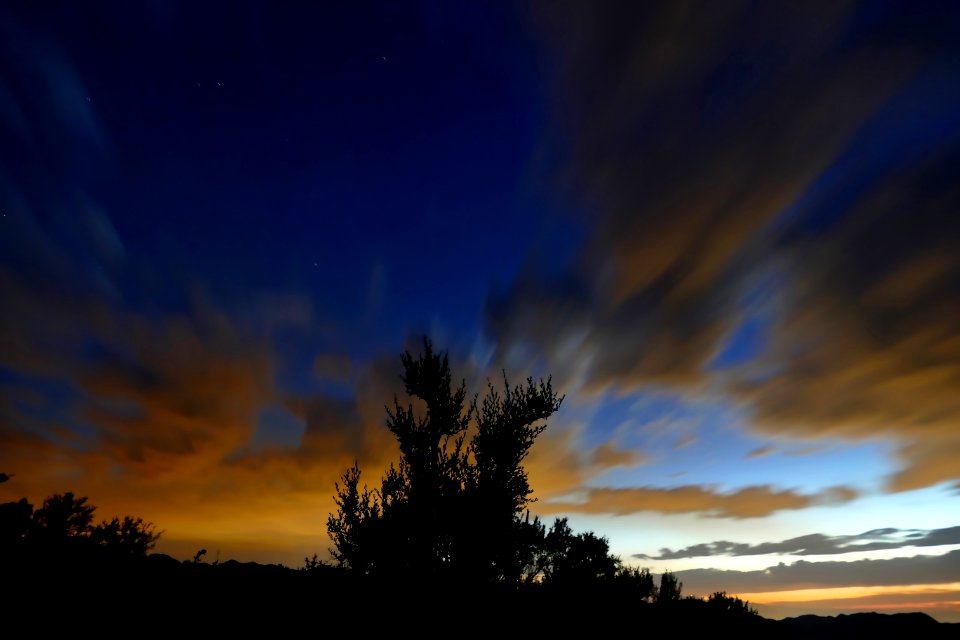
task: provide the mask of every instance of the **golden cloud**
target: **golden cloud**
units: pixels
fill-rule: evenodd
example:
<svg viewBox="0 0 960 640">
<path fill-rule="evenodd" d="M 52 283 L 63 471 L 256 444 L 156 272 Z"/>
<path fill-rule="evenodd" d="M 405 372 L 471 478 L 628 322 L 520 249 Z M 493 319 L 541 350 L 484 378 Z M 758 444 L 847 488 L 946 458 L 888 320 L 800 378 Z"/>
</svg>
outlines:
<svg viewBox="0 0 960 640">
<path fill-rule="evenodd" d="M 751 486 L 727 493 L 717 492 L 711 488 L 697 485 L 688 485 L 669 488 L 641 487 L 617 488 L 592 488 L 585 491 L 586 499 L 581 502 L 548 502 L 538 506 L 538 510 L 547 513 L 572 513 L 605 514 L 619 516 L 648 511 L 664 513 L 698 513 L 708 517 L 735 518 L 741 519 L 763 517 L 782 510 L 795 510 L 821 504 L 833 504 L 847 502 L 856 498 L 858 494 L 847 487 L 834 487 L 816 494 L 806 495 L 790 490 L 777 490 L 769 486 Z"/>
<path fill-rule="evenodd" d="M 617 467 L 633 467 L 644 463 L 648 458 L 637 450 L 629 449 L 620 449 L 608 442 L 602 444 L 594 449 L 590 456 L 592 466 L 601 470 Z"/>
</svg>

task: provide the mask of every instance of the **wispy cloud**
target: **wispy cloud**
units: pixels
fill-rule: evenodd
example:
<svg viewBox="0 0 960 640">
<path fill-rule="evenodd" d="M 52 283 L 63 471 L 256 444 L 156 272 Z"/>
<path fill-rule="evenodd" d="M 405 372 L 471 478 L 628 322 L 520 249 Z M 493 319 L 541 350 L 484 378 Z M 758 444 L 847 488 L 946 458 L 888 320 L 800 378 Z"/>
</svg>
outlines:
<svg viewBox="0 0 960 640">
<path fill-rule="evenodd" d="M 549 513 L 576 513 L 624 515 L 646 511 L 665 513 L 698 513 L 708 517 L 744 519 L 766 516 L 778 511 L 801 509 L 816 505 L 841 503 L 856 499 L 857 492 L 845 487 L 834 487 L 815 494 L 802 494 L 792 490 L 779 490 L 766 485 L 745 487 L 729 493 L 719 492 L 710 487 L 695 485 L 686 485 L 668 488 L 654 487 L 607 488 L 595 488 L 584 490 L 585 498 L 582 502 L 551 502 L 541 505 L 538 510 Z"/>
<path fill-rule="evenodd" d="M 591 464 L 599 469 L 607 469 L 615 467 L 633 467 L 644 463 L 648 458 L 637 450 L 629 449 L 622 449 L 616 448 L 612 443 L 604 443 L 593 450 L 590 456 Z"/>
<path fill-rule="evenodd" d="M 762 446 L 752 450 L 745 455 L 746 459 L 751 459 L 763 457 L 769 455 L 775 451 L 775 448 L 771 446 Z"/>
<path fill-rule="evenodd" d="M 960 526 L 930 530 L 906 530 L 891 528 L 872 530 L 857 535 L 829 536 L 822 534 L 811 534 L 777 542 L 751 544 L 720 541 L 694 545 L 677 550 L 661 549 L 658 555 L 635 554 L 634 558 L 662 560 L 724 555 L 729 556 L 749 556 L 773 554 L 783 554 L 803 556 L 812 555 L 830 555 L 911 547 L 923 547 L 960 544 Z"/>
</svg>

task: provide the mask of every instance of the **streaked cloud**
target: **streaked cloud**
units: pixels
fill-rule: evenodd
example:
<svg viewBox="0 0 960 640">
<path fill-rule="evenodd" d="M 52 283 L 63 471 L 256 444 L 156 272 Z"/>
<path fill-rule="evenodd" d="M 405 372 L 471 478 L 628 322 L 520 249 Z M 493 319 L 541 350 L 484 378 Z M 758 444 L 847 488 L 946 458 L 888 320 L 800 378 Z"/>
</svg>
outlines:
<svg viewBox="0 0 960 640">
<path fill-rule="evenodd" d="M 845 487 L 835 487 L 816 494 L 802 494 L 792 490 L 779 490 L 767 485 L 745 487 L 729 493 L 722 493 L 710 487 L 694 485 L 671 487 L 590 488 L 584 491 L 585 500 L 581 502 L 549 502 L 540 506 L 539 510 L 549 512 L 624 515 L 646 511 L 654 511 L 662 513 L 698 513 L 708 517 L 727 518 L 754 518 L 766 516 L 781 510 L 796 510 L 816 505 L 841 503 L 856 499 L 857 492 Z"/>
<path fill-rule="evenodd" d="M 942 555 L 921 555 L 888 559 L 868 559 L 849 562 L 835 561 L 812 562 L 800 560 L 791 564 L 782 563 L 762 570 L 744 571 L 709 569 L 696 569 L 683 571 L 680 575 L 686 589 L 694 593 L 711 593 L 718 590 L 725 590 L 731 593 L 750 593 L 784 591 L 812 588 L 848 587 L 924 584 L 955 583 L 960 571 L 960 550 L 954 550 Z"/>
<path fill-rule="evenodd" d="M 646 461 L 647 457 L 637 450 L 631 449 L 620 449 L 610 443 L 604 443 L 594 449 L 590 456 L 591 464 L 600 469 L 607 469 L 615 467 L 634 467 Z"/>
<path fill-rule="evenodd" d="M 953 177 L 960 162 L 960 137 L 951 117 L 960 101 L 955 62 L 944 62 L 943 53 L 956 47 L 949 32 L 900 7 L 878 12 L 870 30 L 860 31 L 860 9 L 852 5 L 775 7 L 703 6 L 680 2 L 631 7 L 585 6 L 542 12 L 543 29 L 558 61 L 558 138 L 563 141 L 564 165 L 555 168 L 566 195 L 591 215 L 591 232 L 566 272 L 559 277 L 530 270 L 488 304 L 488 327 L 498 340 L 501 360 L 523 352 L 541 354 L 562 375 L 590 389 L 636 390 L 651 384 L 717 390 L 746 402 L 753 412 L 750 427 L 773 437 L 812 441 L 823 438 L 888 439 L 896 445 L 900 469 L 887 480 L 890 491 L 916 489 L 959 477 L 960 446 L 954 418 L 960 411 L 960 342 L 953 319 L 960 314 L 959 190 Z M 716 359 L 750 320 L 756 348 L 731 365 Z M 887 28 L 905 34 L 903 39 L 883 38 Z"/>
<path fill-rule="evenodd" d="M 745 457 L 748 459 L 760 458 L 771 454 L 777 449 L 771 446 L 762 446 L 757 448 L 756 448 L 747 453 Z"/>
<path fill-rule="evenodd" d="M 960 544 L 960 526 L 931 530 L 905 530 L 890 528 L 872 530 L 857 535 L 841 536 L 830 536 L 822 534 L 811 534 L 777 542 L 751 544 L 722 541 L 695 545 L 676 550 L 662 549 L 658 555 L 635 554 L 634 558 L 664 560 L 722 555 L 733 556 L 749 556 L 774 554 L 805 555 L 829 555 L 913 547 L 923 547 Z"/>
</svg>

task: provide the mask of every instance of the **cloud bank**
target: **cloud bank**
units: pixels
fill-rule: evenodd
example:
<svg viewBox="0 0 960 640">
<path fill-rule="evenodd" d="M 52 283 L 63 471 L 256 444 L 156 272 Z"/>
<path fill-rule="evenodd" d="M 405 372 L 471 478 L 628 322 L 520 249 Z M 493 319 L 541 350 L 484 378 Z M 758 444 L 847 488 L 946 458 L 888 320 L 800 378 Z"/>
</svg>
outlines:
<svg viewBox="0 0 960 640">
<path fill-rule="evenodd" d="M 954 583 L 960 571 L 960 549 L 941 555 L 925 555 L 879 560 L 809 562 L 802 560 L 788 565 L 783 563 L 762 570 L 744 571 L 709 569 L 688 570 L 678 574 L 684 583 L 685 589 L 695 593 L 711 593 L 722 589 L 730 593 L 745 593 L 768 592 L 802 589 L 872 585 L 878 586 L 891 585 Z"/>
</svg>

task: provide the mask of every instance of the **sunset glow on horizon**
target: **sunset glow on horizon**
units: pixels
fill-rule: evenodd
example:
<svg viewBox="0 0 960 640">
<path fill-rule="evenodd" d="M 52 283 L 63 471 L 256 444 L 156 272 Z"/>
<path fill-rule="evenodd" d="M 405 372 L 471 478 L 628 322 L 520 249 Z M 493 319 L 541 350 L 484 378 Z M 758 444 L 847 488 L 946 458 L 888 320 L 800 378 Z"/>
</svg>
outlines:
<svg viewBox="0 0 960 640">
<path fill-rule="evenodd" d="M 827 601 L 861 598 L 878 595 L 904 594 L 917 595 L 931 595 L 960 592 L 960 583 L 950 583 L 926 585 L 907 585 L 840 587 L 821 589 L 805 589 L 755 593 L 746 593 L 734 594 L 757 604 Z"/>
</svg>

